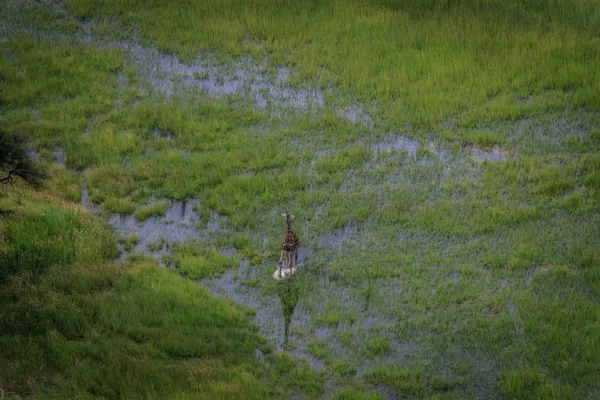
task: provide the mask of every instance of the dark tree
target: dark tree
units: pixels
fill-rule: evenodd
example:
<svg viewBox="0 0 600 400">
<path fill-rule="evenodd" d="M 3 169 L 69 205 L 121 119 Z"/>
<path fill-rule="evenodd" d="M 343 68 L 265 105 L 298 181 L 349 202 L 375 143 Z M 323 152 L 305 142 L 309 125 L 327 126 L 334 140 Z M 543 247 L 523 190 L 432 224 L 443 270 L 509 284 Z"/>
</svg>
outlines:
<svg viewBox="0 0 600 400">
<path fill-rule="evenodd" d="M 28 152 L 28 143 L 27 138 L 21 135 L 0 130 L 0 183 L 6 184 L 14 182 L 15 177 L 20 177 L 34 187 L 40 186 L 41 182 L 45 175 L 38 167 Z"/>
</svg>

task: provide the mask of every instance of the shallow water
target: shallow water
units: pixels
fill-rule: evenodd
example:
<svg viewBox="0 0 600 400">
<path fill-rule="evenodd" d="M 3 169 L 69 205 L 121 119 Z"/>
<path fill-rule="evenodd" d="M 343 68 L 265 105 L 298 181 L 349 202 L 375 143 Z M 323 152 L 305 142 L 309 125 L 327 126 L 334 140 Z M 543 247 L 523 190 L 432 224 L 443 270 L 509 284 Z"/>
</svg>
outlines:
<svg viewBox="0 0 600 400">
<path fill-rule="evenodd" d="M 417 152 L 418 146 L 418 141 L 410 137 L 397 135 L 394 135 L 387 138 L 383 141 L 376 143 L 372 146 L 372 150 L 377 153 L 381 152 L 402 151 L 406 151 L 409 156 L 415 156 Z"/>
<path fill-rule="evenodd" d="M 355 290 L 333 282 L 327 268 L 313 258 L 314 252 L 306 249 L 299 262 L 298 271 L 290 279 L 271 283 L 275 265 L 252 266 L 243 262 L 236 268 L 229 270 L 219 277 L 203 280 L 202 284 L 215 296 L 222 297 L 256 310 L 255 320 L 262 335 L 270 339 L 277 349 L 287 351 L 299 359 L 304 360 L 318 372 L 325 367 L 325 362 L 309 353 L 309 347 L 314 340 L 320 342 L 333 360 L 347 360 L 357 367 L 359 373 L 365 372 L 375 365 L 400 362 L 420 350 L 415 343 L 408 343 L 397 340 L 394 332 L 397 321 L 380 314 L 365 296 L 356 297 Z M 364 341 L 373 335 L 381 336 L 390 340 L 391 352 L 372 358 L 364 355 Z M 318 317 L 332 312 L 347 316 L 335 324 L 318 322 Z M 395 289 L 393 285 L 377 288 L 377 300 L 386 290 Z M 329 393 L 334 388 L 332 381 L 325 384 Z M 345 337 L 344 343 L 340 342 L 340 337 Z M 262 282 L 258 287 L 256 281 Z"/>
<path fill-rule="evenodd" d="M 172 201 L 164 216 L 158 217 L 151 217 L 143 221 L 138 221 L 133 214 L 129 215 L 113 214 L 108 222 L 122 238 L 128 238 L 133 236 L 137 236 L 137 243 L 133 246 L 132 253 L 138 253 L 155 257 L 160 261 L 162 256 L 168 249 L 171 245 L 201 238 L 195 226 L 200 219 L 197 213 L 193 210 L 193 206 L 197 201 L 192 200 L 190 201 Z M 159 242 L 164 240 L 164 245 L 160 249 L 150 250 L 148 246 Z M 121 258 L 127 257 L 128 253 L 124 251 Z"/>
<path fill-rule="evenodd" d="M 345 226 L 338 229 L 324 233 L 318 240 L 318 247 L 330 247 L 335 248 L 339 250 L 344 242 L 349 241 L 357 235 L 357 230 L 356 226 Z"/>
<path fill-rule="evenodd" d="M 246 280 L 265 279 L 273 279 L 265 275 L 272 269 L 265 265 L 261 267 L 252 267 L 246 262 L 242 261 L 237 268 L 230 269 L 220 276 L 215 278 L 202 280 L 202 285 L 207 288 L 212 295 L 232 300 L 237 303 L 255 309 L 256 313 L 254 320 L 259 328 L 259 332 L 280 350 L 288 351 L 298 358 L 305 360 L 316 370 L 323 368 L 324 363 L 307 352 L 309 338 L 295 333 L 299 327 L 307 327 L 310 323 L 311 315 L 305 308 L 306 294 L 295 275 L 290 279 L 274 282 L 272 289 L 266 292 L 246 284 Z M 303 268 L 303 264 L 299 261 L 299 267 Z M 295 343 L 290 346 L 290 342 Z"/>
<path fill-rule="evenodd" d="M 298 330 L 310 326 L 311 313 L 305 309 L 306 294 L 301 288 L 295 274 L 292 278 L 276 282 L 272 290 L 266 292 L 244 284 L 249 279 L 273 279 L 265 276 L 266 271 L 272 269 L 265 266 L 257 268 L 251 266 L 246 262 L 241 262 L 238 268 L 233 268 L 216 278 L 203 280 L 202 285 L 206 287 L 212 295 L 232 300 L 237 303 L 255 309 L 256 313 L 254 320 L 263 336 L 269 338 L 271 343 L 275 345 L 278 350 L 286 350 L 298 358 L 307 361 L 310 366 L 318 371 L 324 367 L 324 363 L 307 352 L 310 336 L 298 335 Z M 300 262 L 298 267 L 303 268 Z"/>
<path fill-rule="evenodd" d="M 65 167 L 66 161 L 66 156 L 64 151 L 61 147 L 57 147 L 55 150 L 55 153 L 56 163 L 58 166 Z"/>
<path fill-rule="evenodd" d="M 219 98 L 233 95 L 248 99 L 257 107 L 262 109 L 269 108 L 273 113 L 279 108 L 313 109 L 324 106 L 324 90 L 306 87 L 292 87 L 288 82 L 290 72 L 288 68 L 267 68 L 248 57 L 234 60 L 226 64 L 216 61 L 211 52 L 199 53 L 192 62 L 182 62 L 177 56 L 161 52 L 155 46 L 141 46 L 139 39 L 135 37 L 131 40 L 108 40 L 94 34 L 95 25 L 93 20 L 80 24 L 81 32 L 76 35 L 77 41 L 102 47 L 118 48 L 128 56 L 129 62 L 154 94 L 169 97 L 176 95 L 184 95 L 196 92 L 202 95 Z"/>
<path fill-rule="evenodd" d="M 493 162 L 498 161 L 502 161 L 506 160 L 506 153 L 499 148 L 495 147 L 490 149 L 486 149 L 477 147 L 473 147 L 471 151 L 471 155 L 474 160 L 478 162 L 484 161 L 489 161 Z"/>
<path fill-rule="evenodd" d="M 82 191 L 80 202 L 81 205 L 86 208 L 95 213 L 99 211 L 99 209 L 98 205 L 92 202 L 89 198 L 89 192 L 88 188 L 83 188 Z"/>
<path fill-rule="evenodd" d="M 369 127 L 373 127 L 373 120 L 370 114 L 357 104 L 353 104 L 345 108 L 339 110 L 340 114 L 345 116 L 348 120 L 354 124 L 361 124 Z"/>
</svg>

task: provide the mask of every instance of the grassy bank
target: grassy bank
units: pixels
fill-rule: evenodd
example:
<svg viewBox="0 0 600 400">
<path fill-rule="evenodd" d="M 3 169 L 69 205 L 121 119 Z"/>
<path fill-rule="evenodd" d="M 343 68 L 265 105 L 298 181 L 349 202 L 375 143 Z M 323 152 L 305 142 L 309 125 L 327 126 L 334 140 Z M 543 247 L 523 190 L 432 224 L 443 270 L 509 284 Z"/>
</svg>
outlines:
<svg viewBox="0 0 600 400">
<path fill-rule="evenodd" d="M 121 271 L 111 260 L 116 252 L 112 236 L 102 222 L 80 207 L 21 187 L 3 188 L 1 201 L 3 242 L 1 251 L 3 272 L 1 303 L 2 344 L 0 378 L 3 394 L 52 398 L 98 397 L 111 398 L 143 398 L 234 397 L 242 394 L 257 398 L 268 395 L 254 371 L 261 368 L 253 358 L 254 349 L 260 342 L 244 311 L 213 299 L 201 288 L 176 276 L 172 272 L 156 267 L 155 262 L 143 260 L 125 265 Z"/>
<path fill-rule="evenodd" d="M 312 372 L 297 366 L 296 360 L 286 360 L 282 366 L 279 353 L 271 355 L 271 346 L 256 334 L 256 328 L 248 321 L 253 311 L 212 298 L 203 288 L 166 269 L 157 267 L 156 261 L 142 259 L 119 266 L 111 261 L 116 253 L 113 237 L 103 222 L 78 205 L 19 186 L 2 188 L 0 202 L 2 242 L 0 248 L 2 271 L 2 289 L 0 293 L 0 361 L 0 388 L 3 396 L 70 399 L 75 398 L 254 398 L 287 397 L 286 390 L 302 391 L 317 394 L 321 385 Z M 257 347 L 266 353 L 268 358 L 261 363 L 254 357 Z"/>
</svg>

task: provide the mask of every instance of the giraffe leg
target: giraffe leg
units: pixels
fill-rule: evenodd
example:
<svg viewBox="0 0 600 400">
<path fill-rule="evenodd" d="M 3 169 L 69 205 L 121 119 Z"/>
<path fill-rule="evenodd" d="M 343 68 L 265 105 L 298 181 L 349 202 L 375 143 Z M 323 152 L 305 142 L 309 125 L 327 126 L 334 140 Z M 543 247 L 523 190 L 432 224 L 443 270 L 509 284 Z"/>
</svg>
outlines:
<svg viewBox="0 0 600 400">
<path fill-rule="evenodd" d="M 282 251 L 282 270 L 286 271 L 288 264 L 289 260 L 288 254 L 286 251 Z"/>
<path fill-rule="evenodd" d="M 277 261 L 277 271 L 279 278 L 280 280 L 281 278 L 281 271 L 283 268 L 285 263 L 285 259 L 283 257 L 285 252 L 282 249 L 281 251 L 281 256 L 279 256 L 279 261 Z"/>
<path fill-rule="evenodd" d="M 278 272 L 278 278 L 281 278 L 281 275 L 283 263 L 283 258 L 284 254 L 283 250 L 282 250 L 279 261 L 277 262 Z"/>
<path fill-rule="evenodd" d="M 287 269 L 289 260 L 288 259 L 288 253 L 286 252 L 284 252 L 283 262 L 282 267 L 284 269 L 284 273 L 286 269 Z"/>
<path fill-rule="evenodd" d="M 281 269 L 282 265 L 281 267 L 281 261 L 278 261 L 277 265 L 278 273 L 278 277 L 280 280 L 281 276 L 281 271 L 282 267 Z"/>
</svg>

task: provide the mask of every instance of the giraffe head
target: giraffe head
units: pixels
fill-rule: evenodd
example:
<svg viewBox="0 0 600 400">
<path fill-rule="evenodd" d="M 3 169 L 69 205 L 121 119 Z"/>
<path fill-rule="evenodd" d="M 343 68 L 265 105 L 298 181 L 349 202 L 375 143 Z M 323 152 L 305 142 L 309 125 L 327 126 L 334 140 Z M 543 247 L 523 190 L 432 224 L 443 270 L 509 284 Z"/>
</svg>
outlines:
<svg viewBox="0 0 600 400">
<path fill-rule="evenodd" d="M 286 210 L 285 213 L 284 213 L 281 215 L 287 219 L 292 218 L 294 218 L 294 216 Z"/>
</svg>

